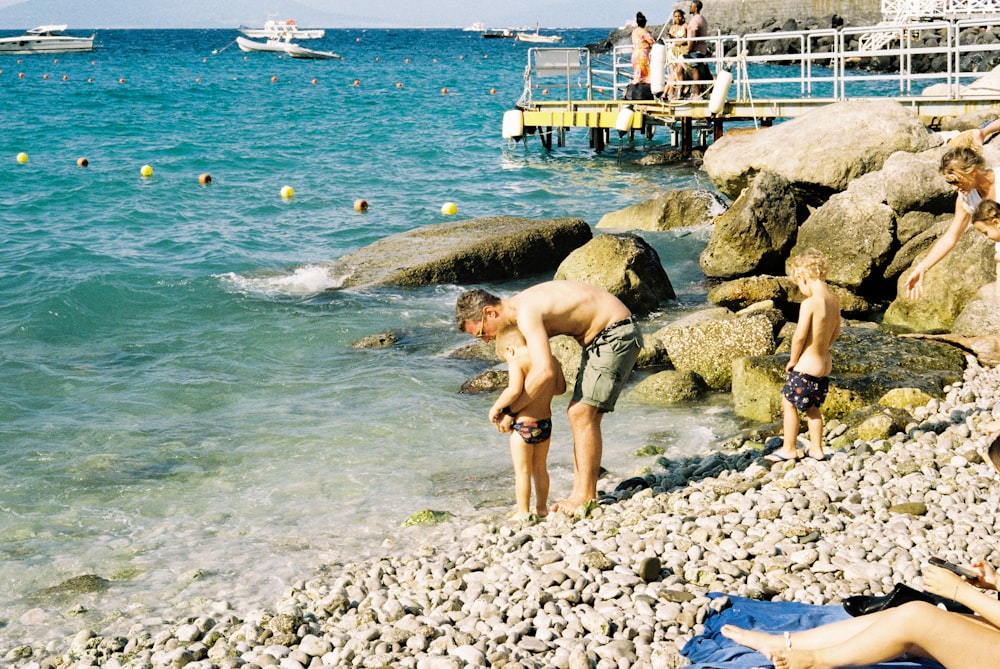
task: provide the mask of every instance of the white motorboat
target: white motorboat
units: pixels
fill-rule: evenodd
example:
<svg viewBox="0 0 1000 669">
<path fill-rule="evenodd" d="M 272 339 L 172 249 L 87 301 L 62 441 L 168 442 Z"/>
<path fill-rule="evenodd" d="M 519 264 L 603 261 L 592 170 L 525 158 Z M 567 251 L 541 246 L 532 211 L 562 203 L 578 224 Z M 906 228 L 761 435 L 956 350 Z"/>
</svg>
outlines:
<svg viewBox="0 0 1000 669">
<path fill-rule="evenodd" d="M 26 31 L 24 35 L 0 38 L 0 54 L 21 55 L 37 53 L 56 53 L 87 52 L 92 51 L 95 35 L 87 37 L 78 37 L 61 34 L 66 30 L 67 26 L 63 24 L 47 24 Z"/>
<path fill-rule="evenodd" d="M 519 32 L 515 35 L 517 41 L 532 43 L 541 43 L 546 44 L 561 43 L 564 39 L 558 35 L 544 35 L 540 34 L 538 25 L 536 23 L 536 29 L 533 33 L 529 32 Z"/>
<path fill-rule="evenodd" d="M 257 42 L 241 37 L 237 37 L 236 42 L 242 52 L 274 52 L 287 54 L 293 58 L 308 59 L 343 59 L 340 55 L 336 53 L 312 50 L 291 42 L 290 38 L 276 39 L 270 39 L 265 42 Z"/>
<path fill-rule="evenodd" d="M 325 29 L 307 29 L 298 27 L 294 19 L 289 19 L 282 21 L 269 19 L 262 28 L 258 29 L 241 26 L 240 31 L 248 37 L 259 39 L 322 39 L 325 35 Z"/>
</svg>

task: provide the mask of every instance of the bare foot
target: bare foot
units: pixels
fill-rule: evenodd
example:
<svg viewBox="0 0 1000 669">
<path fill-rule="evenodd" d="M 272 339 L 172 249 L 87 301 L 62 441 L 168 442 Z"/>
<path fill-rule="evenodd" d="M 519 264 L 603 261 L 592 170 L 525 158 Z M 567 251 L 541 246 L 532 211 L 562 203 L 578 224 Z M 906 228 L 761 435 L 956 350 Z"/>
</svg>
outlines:
<svg viewBox="0 0 1000 669">
<path fill-rule="evenodd" d="M 554 513 L 560 512 L 569 515 L 574 515 L 580 507 L 586 504 L 589 500 L 579 499 L 573 496 L 555 503 L 550 507 L 550 511 Z"/>
<path fill-rule="evenodd" d="M 785 642 L 784 637 L 746 629 L 731 625 L 724 625 L 720 631 L 722 635 L 738 644 L 752 649 L 771 659 L 773 654 L 780 650 L 785 650 Z"/>
<path fill-rule="evenodd" d="M 783 649 L 776 652 L 771 659 L 775 666 L 775 669 L 834 669 L 828 664 L 822 663 L 818 661 L 814 652 L 806 650 Z"/>
</svg>

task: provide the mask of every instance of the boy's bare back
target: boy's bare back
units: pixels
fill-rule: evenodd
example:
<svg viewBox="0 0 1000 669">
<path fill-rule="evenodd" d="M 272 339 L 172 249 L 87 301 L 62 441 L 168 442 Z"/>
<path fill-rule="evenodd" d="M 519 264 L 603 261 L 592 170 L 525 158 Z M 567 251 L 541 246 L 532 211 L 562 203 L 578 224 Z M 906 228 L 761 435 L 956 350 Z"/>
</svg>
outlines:
<svg viewBox="0 0 1000 669">
<path fill-rule="evenodd" d="M 840 333 L 840 301 L 829 289 L 825 281 L 819 280 L 811 280 L 807 282 L 811 293 L 801 304 L 798 324 L 793 339 L 793 352 L 798 339 L 801 353 L 792 367 L 796 371 L 816 377 L 826 377 L 832 372 L 832 361 L 830 350 Z"/>
</svg>

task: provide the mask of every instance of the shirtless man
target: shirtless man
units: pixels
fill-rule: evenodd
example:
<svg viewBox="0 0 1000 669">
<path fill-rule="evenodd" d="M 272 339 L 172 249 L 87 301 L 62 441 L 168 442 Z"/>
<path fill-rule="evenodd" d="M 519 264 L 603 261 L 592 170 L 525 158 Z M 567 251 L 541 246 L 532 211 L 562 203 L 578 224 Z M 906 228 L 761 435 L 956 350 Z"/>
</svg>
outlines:
<svg viewBox="0 0 1000 669">
<path fill-rule="evenodd" d="M 818 461 L 825 460 L 822 439 L 823 422 L 820 407 L 827 394 L 832 363 L 830 349 L 840 332 L 840 306 L 838 298 L 830 291 L 826 281 L 828 263 L 824 255 L 816 249 L 808 249 L 793 260 L 790 269 L 790 275 L 806 299 L 801 303 L 799 319 L 791 343 L 790 359 L 786 367 L 788 375 L 782 394 L 784 439 L 782 447 L 766 457 L 774 462 L 798 459 L 798 452 L 796 444 L 799 430 L 799 411 L 806 411 L 810 443 L 806 456 Z"/>
<path fill-rule="evenodd" d="M 456 301 L 456 325 L 459 330 L 488 342 L 505 326 L 516 326 L 524 336 L 531 359 L 531 369 L 524 382 L 524 394 L 506 409 L 516 415 L 541 389 L 549 387 L 559 369 L 549 345 L 549 338 L 558 335 L 572 335 L 584 348 L 574 392 L 567 411 L 574 444 L 574 466 L 573 489 L 569 498 L 553 505 L 552 510 L 572 514 L 583 504 L 597 498 L 597 483 L 603 446 L 600 422 L 604 413 L 612 410 L 642 348 L 642 335 L 629 309 L 616 297 L 603 289 L 579 282 L 555 280 L 533 286 L 507 299 L 502 299 L 478 288 L 464 293 Z M 488 418 L 495 423 L 502 419 L 503 410 L 493 407 Z"/>
</svg>

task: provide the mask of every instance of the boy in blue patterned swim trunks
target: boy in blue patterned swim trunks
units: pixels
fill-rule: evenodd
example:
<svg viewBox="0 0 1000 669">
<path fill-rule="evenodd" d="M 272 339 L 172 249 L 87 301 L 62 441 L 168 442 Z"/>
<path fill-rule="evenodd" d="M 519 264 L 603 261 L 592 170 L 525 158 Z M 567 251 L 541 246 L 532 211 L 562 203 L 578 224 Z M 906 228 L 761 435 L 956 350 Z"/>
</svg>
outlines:
<svg viewBox="0 0 1000 669">
<path fill-rule="evenodd" d="M 830 349 L 840 332 L 840 301 L 830 290 L 826 282 L 828 264 L 825 256 L 817 249 L 808 249 L 791 262 L 789 274 L 805 298 L 801 304 L 799 319 L 792 338 L 790 358 L 786 368 L 788 375 L 782 393 L 784 438 L 781 448 L 766 457 L 773 462 L 798 459 L 797 439 L 799 430 L 799 411 L 806 414 L 810 443 L 806 456 L 821 462 L 826 457 L 822 445 L 823 422 L 820 407 L 827 394 L 832 363 Z"/>
<path fill-rule="evenodd" d="M 553 381 L 532 397 L 524 398 L 524 383 L 530 371 L 532 362 L 525 339 L 517 327 L 507 326 L 497 333 L 495 346 L 497 353 L 508 365 L 508 385 L 491 408 L 490 415 L 500 415 L 496 425 L 499 432 L 510 432 L 510 446 L 515 475 L 516 519 L 524 520 L 547 516 L 548 511 L 549 475 L 547 471 L 547 462 L 551 433 L 551 398 L 566 391 L 565 378 L 559 365 Z M 528 401 L 516 413 L 509 410 L 517 400 Z M 530 503 L 532 483 L 535 489 L 535 509 L 532 513 Z"/>
</svg>

